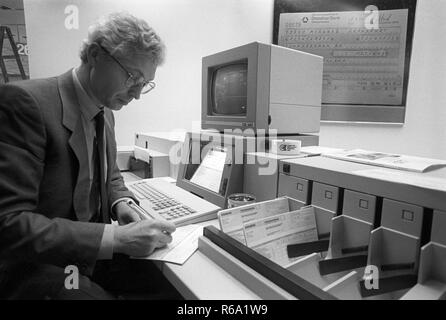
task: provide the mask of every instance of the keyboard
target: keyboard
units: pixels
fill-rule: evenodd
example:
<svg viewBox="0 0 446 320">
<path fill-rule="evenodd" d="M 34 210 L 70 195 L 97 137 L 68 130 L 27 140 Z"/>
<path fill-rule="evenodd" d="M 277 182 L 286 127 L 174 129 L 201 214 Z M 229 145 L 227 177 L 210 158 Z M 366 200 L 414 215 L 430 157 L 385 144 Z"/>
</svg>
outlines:
<svg viewBox="0 0 446 320">
<path fill-rule="evenodd" d="M 142 195 L 146 199 L 152 204 L 152 209 L 156 211 L 167 220 L 172 220 L 176 218 L 192 214 L 197 212 L 197 211 L 183 204 L 179 201 L 164 193 L 160 191 L 154 187 L 144 183 L 134 184 L 134 189 Z"/>
<path fill-rule="evenodd" d="M 163 219 L 172 222 L 177 226 L 214 219 L 217 217 L 217 213 L 221 208 L 161 178 L 154 178 L 150 179 L 145 179 L 130 183 L 128 185 L 129 190 L 133 192 L 136 197 L 140 202 L 140 207 L 144 209 L 144 213 L 151 218 Z"/>
</svg>

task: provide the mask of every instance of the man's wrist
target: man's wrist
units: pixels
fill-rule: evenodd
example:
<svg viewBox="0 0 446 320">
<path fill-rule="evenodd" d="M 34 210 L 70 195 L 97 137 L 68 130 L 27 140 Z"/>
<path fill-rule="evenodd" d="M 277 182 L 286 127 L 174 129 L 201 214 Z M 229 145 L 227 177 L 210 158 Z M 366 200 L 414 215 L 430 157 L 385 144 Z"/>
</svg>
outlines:
<svg viewBox="0 0 446 320">
<path fill-rule="evenodd" d="M 136 204 L 136 203 L 132 198 L 126 197 L 125 198 L 121 198 L 117 200 L 114 202 L 113 203 L 111 207 L 112 216 L 113 220 L 117 220 L 117 210 L 118 205 L 125 205 L 129 206 L 132 204 Z"/>
<path fill-rule="evenodd" d="M 99 260 L 108 259 L 112 259 L 113 254 L 114 250 L 115 236 L 114 232 L 116 231 L 115 226 L 110 224 L 105 224 L 103 234 L 101 241 L 98 257 Z"/>
<path fill-rule="evenodd" d="M 122 244 L 121 240 L 122 234 L 121 235 L 122 229 L 122 227 L 118 226 L 114 226 L 113 243 L 113 252 L 116 253 L 122 253 Z"/>
</svg>

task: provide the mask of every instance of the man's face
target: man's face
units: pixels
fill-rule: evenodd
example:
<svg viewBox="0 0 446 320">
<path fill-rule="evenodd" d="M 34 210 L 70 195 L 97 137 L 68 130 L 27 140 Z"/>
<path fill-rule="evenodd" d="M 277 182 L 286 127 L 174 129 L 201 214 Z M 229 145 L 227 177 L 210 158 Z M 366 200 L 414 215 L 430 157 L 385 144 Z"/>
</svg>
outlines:
<svg viewBox="0 0 446 320">
<path fill-rule="evenodd" d="M 155 76 L 157 66 L 151 60 L 147 55 L 137 55 L 130 57 L 115 57 L 119 62 L 116 61 L 105 52 L 100 52 L 95 61 L 94 65 L 90 71 L 90 86 L 93 94 L 98 99 L 100 103 L 113 110 L 119 110 L 124 106 L 134 99 L 139 99 L 141 93 L 142 85 L 134 85 L 130 87 L 126 87 L 126 82 L 129 77 L 127 71 L 131 73 L 135 79 L 142 77 L 147 81 L 152 81 Z"/>
</svg>

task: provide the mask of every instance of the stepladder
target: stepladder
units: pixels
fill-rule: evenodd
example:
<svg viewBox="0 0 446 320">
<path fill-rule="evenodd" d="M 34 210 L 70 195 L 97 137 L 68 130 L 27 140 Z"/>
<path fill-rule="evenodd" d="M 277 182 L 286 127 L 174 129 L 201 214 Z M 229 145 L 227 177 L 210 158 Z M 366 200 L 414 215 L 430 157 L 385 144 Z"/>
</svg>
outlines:
<svg viewBox="0 0 446 320">
<path fill-rule="evenodd" d="M 23 79 L 23 80 L 28 78 L 26 73 L 13 35 L 10 28 L 6 26 L 0 26 L 0 70 L 1 72 L 0 83 L 5 83 L 9 82 L 13 80 Z"/>
</svg>

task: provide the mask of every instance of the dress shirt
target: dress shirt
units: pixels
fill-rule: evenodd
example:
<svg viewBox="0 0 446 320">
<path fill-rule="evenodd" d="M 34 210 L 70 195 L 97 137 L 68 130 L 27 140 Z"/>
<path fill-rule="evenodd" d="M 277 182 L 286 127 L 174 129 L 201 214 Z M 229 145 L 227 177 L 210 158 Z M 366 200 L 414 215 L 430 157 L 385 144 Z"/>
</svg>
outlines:
<svg viewBox="0 0 446 320">
<path fill-rule="evenodd" d="M 96 135 L 95 124 L 95 116 L 105 107 L 96 105 L 94 102 L 88 95 L 82 86 L 77 76 L 76 69 L 73 69 L 72 73 L 77 96 L 79 102 L 87 149 L 89 167 L 88 171 L 80 169 L 79 180 L 89 180 L 90 191 L 93 180 L 93 175 L 95 166 L 93 162 L 93 157 L 94 139 Z M 113 255 L 114 225 L 110 224 L 105 224 L 104 230 L 98 255 L 98 259 L 111 259 Z M 107 162 L 105 160 L 104 177 L 106 177 L 107 169 Z M 112 208 L 118 201 L 123 199 L 114 202 Z M 104 142 L 104 149 L 106 145 L 105 140 Z M 103 150 L 103 151 L 106 156 L 106 150 Z M 106 138 L 104 133 L 104 139 Z"/>
</svg>

